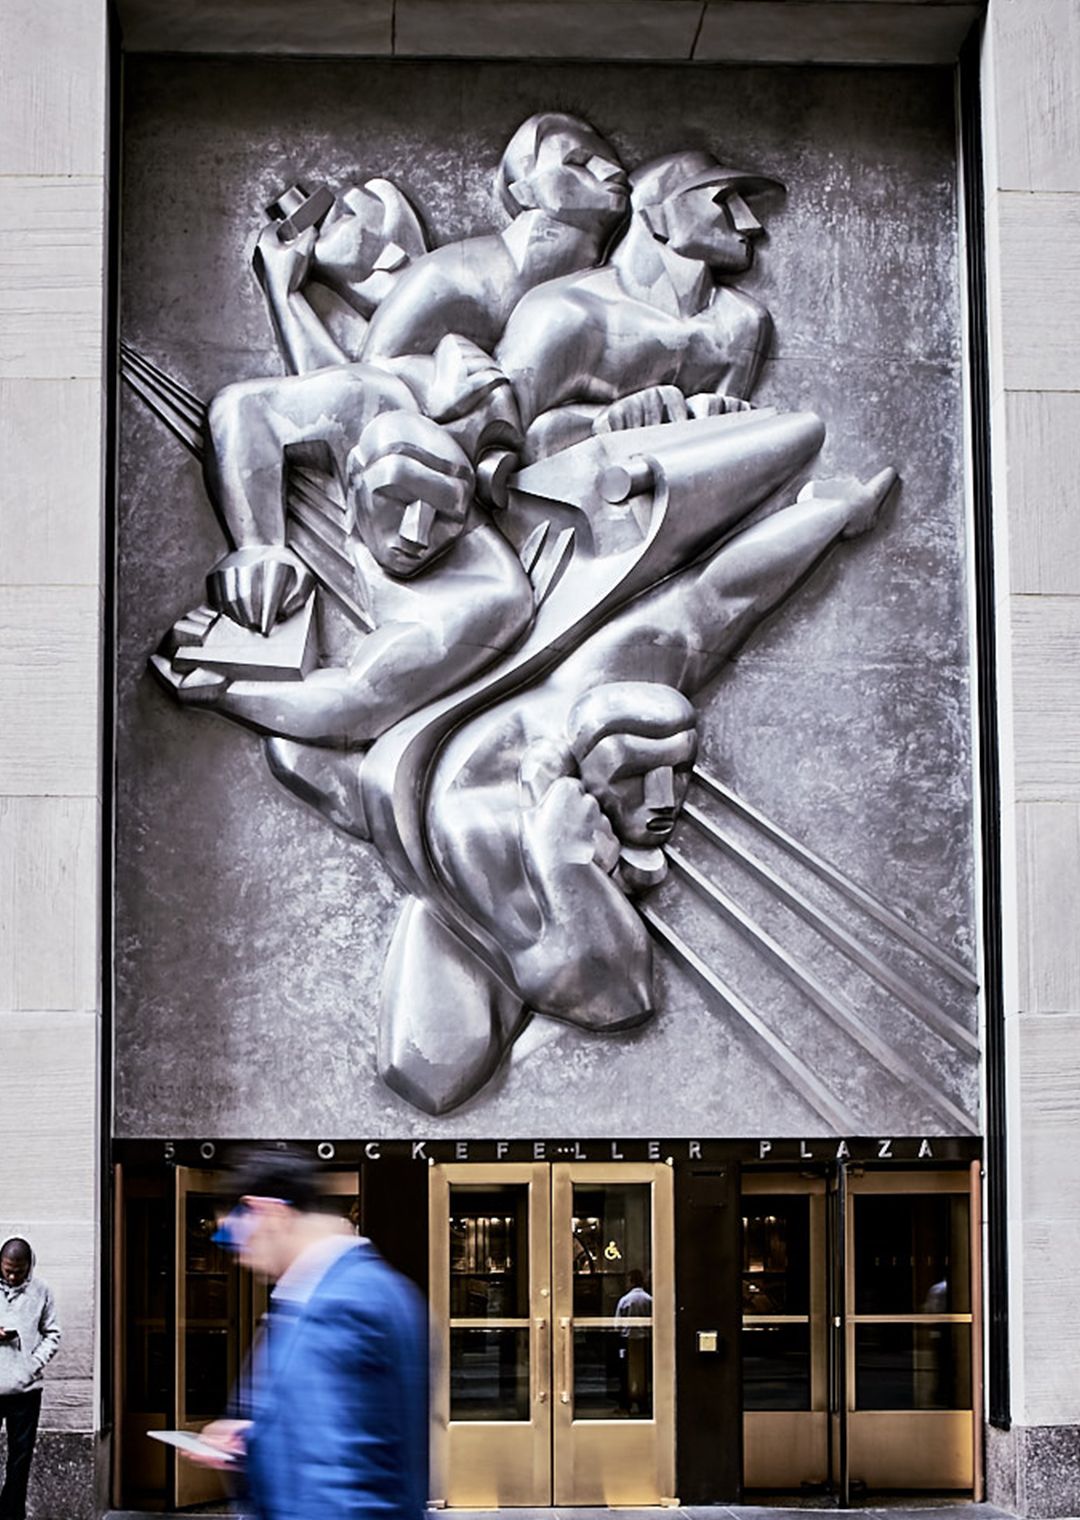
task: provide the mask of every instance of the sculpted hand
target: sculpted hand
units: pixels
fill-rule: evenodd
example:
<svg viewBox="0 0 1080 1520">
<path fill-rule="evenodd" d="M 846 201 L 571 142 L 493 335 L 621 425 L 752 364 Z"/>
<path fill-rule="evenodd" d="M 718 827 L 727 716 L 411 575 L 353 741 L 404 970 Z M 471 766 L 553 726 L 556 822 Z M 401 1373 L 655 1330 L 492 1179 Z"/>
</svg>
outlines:
<svg viewBox="0 0 1080 1520">
<path fill-rule="evenodd" d="M 275 221 L 267 225 L 259 235 L 253 255 L 253 268 L 260 285 L 266 293 L 284 297 L 301 289 L 307 281 L 318 232 L 314 227 L 308 228 L 296 238 L 283 242 L 279 236 L 279 223 Z"/>
<path fill-rule="evenodd" d="M 688 398 L 687 405 L 690 415 L 696 419 L 724 415 L 737 412 L 748 412 L 754 409 L 752 403 L 739 397 L 721 392 L 702 392 Z"/>
<path fill-rule="evenodd" d="M 180 702 L 186 705 L 213 707 L 229 688 L 229 680 L 220 673 L 201 667 L 186 671 L 177 670 L 169 658 L 161 654 L 155 654 L 150 657 L 150 665 L 160 683 Z"/>
<path fill-rule="evenodd" d="M 540 801 L 521 813 L 521 836 L 527 860 L 545 876 L 567 865 L 597 865 L 606 873 L 614 866 L 619 854 L 619 843 L 597 802 L 576 777 L 562 776 L 550 783 Z"/>
<path fill-rule="evenodd" d="M 658 385 L 643 389 L 612 403 L 602 411 L 593 424 L 593 433 L 601 433 L 619 431 L 671 422 L 686 421 L 689 414 L 686 399 L 675 385 Z"/>
<path fill-rule="evenodd" d="M 207 590 L 211 604 L 241 626 L 267 633 L 274 623 L 291 615 L 303 606 L 313 587 L 312 574 L 294 552 L 284 546 L 268 545 L 253 545 L 228 554 L 213 568 L 207 578 Z"/>
</svg>

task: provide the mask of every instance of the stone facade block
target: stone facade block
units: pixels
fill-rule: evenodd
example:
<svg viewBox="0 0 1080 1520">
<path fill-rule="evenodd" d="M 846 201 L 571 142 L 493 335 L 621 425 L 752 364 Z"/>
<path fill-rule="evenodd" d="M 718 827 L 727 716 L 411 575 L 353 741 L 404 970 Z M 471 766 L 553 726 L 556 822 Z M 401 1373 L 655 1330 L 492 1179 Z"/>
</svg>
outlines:
<svg viewBox="0 0 1080 1520">
<path fill-rule="evenodd" d="M 87 378 L 102 382 L 102 327 L 104 303 L 104 180 L 94 178 L 14 175 L 0 179 L 0 265 L 5 273 L 0 289 L 0 378 Z M 96 471 L 96 454 L 89 467 Z"/>
<path fill-rule="evenodd" d="M 1073 803 L 1022 803 L 1017 809 L 1020 928 L 1018 941 L 1020 1009 L 1026 1013 L 1080 1013 L 1080 940 L 1075 919 L 1080 898 L 1080 807 Z"/>
<path fill-rule="evenodd" d="M 0 26 L 0 175 L 96 175 L 105 173 L 106 145 L 106 67 L 107 7 L 104 0 L 5 0 Z"/>
<path fill-rule="evenodd" d="M 1080 326 L 1080 194 L 1059 194 L 1004 192 L 997 197 L 1002 345 L 1001 382 L 1010 390 L 1080 390 L 1080 348 L 1075 339 Z"/>
<path fill-rule="evenodd" d="M 15 1010 L 76 1010 L 97 1008 L 99 993 L 99 806 L 94 798 L 0 797 L 0 941 L 7 949 L 0 957 L 0 1007 Z"/>
<path fill-rule="evenodd" d="M 393 0 L 352 0 L 344 5 L 338 0 L 311 0 L 299 6 L 292 0 L 262 0 L 237 6 L 229 0 L 193 0 L 182 5 L 162 5 L 156 0 L 128 0 L 120 7 L 125 49 L 132 52 L 158 51 L 327 55 L 377 55 L 391 52 Z"/>
<path fill-rule="evenodd" d="M 1080 1047 L 1080 1014 L 1028 1015 L 1016 1020 L 1016 1061 L 1020 1110 L 1016 1117 L 1016 1128 L 1021 1156 L 1021 1174 L 1015 1181 L 1018 1199 L 1022 1202 L 1025 1232 L 1032 1224 L 1047 1220 L 1080 1220 L 1080 1180 L 1075 1163 L 1076 1114 L 1080 1111 L 1080 1065 L 1075 1056 Z M 1043 1355 L 1055 1355 L 1053 1340 L 1040 1348 Z M 1080 1312 L 1080 1288 L 1078 1284 L 1075 1308 Z"/>
<path fill-rule="evenodd" d="M 978 6 L 958 3 L 929 6 L 908 3 L 904 0 L 875 0 L 838 6 L 830 2 L 793 5 L 781 0 L 709 0 L 693 57 L 699 61 L 714 61 L 947 64 L 953 62 L 978 12 Z"/>
<path fill-rule="evenodd" d="M 51 588 L 9 587 L 0 589 L 0 795 L 71 796 L 96 797 L 99 793 L 99 680 L 100 594 L 96 586 Z"/>
<path fill-rule="evenodd" d="M 1007 490 L 1015 509 L 1009 516 L 1009 586 L 1014 594 L 1076 594 L 1080 587 L 1080 514 L 1076 509 L 1076 483 L 1080 476 L 1080 392 L 1008 392 L 1004 404 L 1004 422 L 1007 429 Z"/>
<path fill-rule="evenodd" d="M 0 582 L 9 585 L 99 585 L 101 578 L 102 529 L 101 516 L 103 397 L 100 382 L 88 379 L 31 381 L 11 378 L 0 381 L 0 455 L 6 461 L 0 483 L 0 540 L 5 546 L 4 562 L 0 569 Z M 63 448 L 56 448 L 58 432 L 64 438 Z"/>
<path fill-rule="evenodd" d="M 530 0 L 396 0 L 395 53 L 413 56 L 448 56 L 605 58 L 690 59 L 702 9 L 694 0 L 624 0 L 618 4 L 597 4 L 592 0 L 549 0 L 541 7 Z"/>
<path fill-rule="evenodd" d="M 1080 191 L 1080 134 L 1077 130 L 1076 103 L 1080 96 L 1080 10 L 1072 0 L 994 0 L 989 9 L 994 51 L 1005 64 L 997 79 L 999 149 L 997 184 L 1003 188 L 1030 191 Z"/>
<path fill-rule="evenodd" d="M 0 1206 L 13 1234 L 18 1219 L 66 1221 L 97 1218 L 96 1170 L 99 1021 L 94 1013 L 35 1013 L 1 1012 L 0 1017 L 0 1048 L 3 1052 L 4 1100 L 0 1107 Z"/>
<path fill-rule="evenodd" d="M 1017 800 L 1080 800 L 1080 704 L 1076 699 L 1076 673 L 1080 659 L 1080 597 L 1043 596 L 1012 598 L 1013 765 Z"/>
</svg>

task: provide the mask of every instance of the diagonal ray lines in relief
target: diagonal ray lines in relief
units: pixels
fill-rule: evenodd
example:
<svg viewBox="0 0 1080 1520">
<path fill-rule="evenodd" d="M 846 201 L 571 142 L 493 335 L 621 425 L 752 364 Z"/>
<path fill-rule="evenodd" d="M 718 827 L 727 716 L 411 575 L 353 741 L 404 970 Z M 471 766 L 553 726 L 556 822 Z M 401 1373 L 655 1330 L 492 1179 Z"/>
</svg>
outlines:
<svg viewBox="0 0 1080 1520">
<path fill-rule="evenodd" d="M 961 1052 L 975 1056 L 979 1049 L 977 1036 L 859 941 L 833 917 L 787 883 L 754 855 L 722 830 L 695 805 L 684 803 L 683 815 L 695 829 L 764 885 L 781 901 L 920 1018 L 945 1040 Z"/>
<path fill-rule="evenodd" d="M 978 981 L 969 969 L 920 931 L 829 862 L 814 853 L 752 806 L 740 798 L 721 781 L 699 767 L 694 767 L 693 779 L 713 796 L 749 822 L 815 874 L 888 929 L 899 939 L 966 989 L 978 991 Z"/>
<path fill-rule="evenodd" d="M 814 974 L 795 963 L 779 943 L 738 906 L 726 893 L 675 849 L 667 848 L 666 855 L 679 877 L 685 881 L 712 907 L 716 908 L 769 963 L 790 981 L 836 1025 L 860 1045 L 884 1068 L 910 1086 L 920 1091 L 941 1118 L 966 1133 L 976 1132 L 971 1119 L 951 1098 L 892 1047 L 841 994 L 829 990 Z"/>
<path fill-rule="evenodd" d="M 849 1108 L 834 1096 L 818 1076 L 776 1032 L 772 1030 L 736 992 L 721 979 L 651 907 L 644 905 L 638 910 L 653 935 L 668 951 L 676 962 L 686 969 L 729 1009 L 749 1032 L 770 1064 L 835 1131 L 855 1133 L 859 1122 Z"/>
<path fill-rule="evenodd" d="M 128 345 L 121 344 L 121 375 L 153 408 L 159 417 L 168 422 L 168 416 L 148 398 L 147 391 L 151 392 L 156 401 L 185 423 L 190 431 L 201 436 L 206 420 L 206 407 L 201 400 Z M 142 388 L 133 382 L 142 381 Z"/>
</svg>

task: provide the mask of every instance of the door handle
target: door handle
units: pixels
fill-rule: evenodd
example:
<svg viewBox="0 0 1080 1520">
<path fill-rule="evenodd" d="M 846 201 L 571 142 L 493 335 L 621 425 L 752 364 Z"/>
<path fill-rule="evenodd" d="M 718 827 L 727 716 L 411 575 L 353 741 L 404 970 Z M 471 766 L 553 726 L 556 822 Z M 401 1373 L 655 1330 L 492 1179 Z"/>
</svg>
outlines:
<svg viewBox="0 0 1080 1520">
<path fill-rule="evenodd" d="M 535 1403 L 542 1404 L 546 1402 L 549 1393 L 545 1384 L 549 1375 L 550 1351 L 544 1346 L 548 1325 L 547 1318 L 535 1318 L 536 1342 L 533 1363 L 533 1396 Z"/>
<path fill-rule="evenodd" d="M 571 1402 L 570 1386 L 571 1382 L 570 1355 L 572 1321 L 570 1317 L 561 1317 L 559 1321 L 560 1337 L 561 1381 L 560 1402 L 565 1405 Z"/>
</svg>

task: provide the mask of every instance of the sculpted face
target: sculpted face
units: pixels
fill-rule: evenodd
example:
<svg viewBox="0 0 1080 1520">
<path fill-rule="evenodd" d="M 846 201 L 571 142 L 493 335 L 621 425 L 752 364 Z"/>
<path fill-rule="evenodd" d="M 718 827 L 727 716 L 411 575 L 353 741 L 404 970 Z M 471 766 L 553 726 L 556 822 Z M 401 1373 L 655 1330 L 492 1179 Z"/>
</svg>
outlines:
<svg viewBox="0 0 1080 1520">
<path fill-rule="evenodd" d="M 664 738 L 615 733 L 601 740 L 580 762 L 581 778 L 587 790 L 595 797 L 622 844 L 644 848 L 662 846 L 671 835 L 689 785 L 691 771 L 697 752 L 697 730 L 689 729 Z"/>
<path fill-rule="evenodd" d="M 540 207 L 560 220 L 588 231 L 601 232 L 617 223 L 626 213 L 629 197 L 628 181 L 611 148 L 596 134 L 584 128 L 577 130 L 564 128 L 546 133 L 536 150 L 534 166 L 528 174 L 510 187 L 510 193 L 523 208 Z"/>
<path fill-rule="evenodd" d="M 395 577 L 408 578 L 418 573 L 445 552 L 464 530 L 471 493 L 468 483 L 456 476 L 443 473 L 406 454 L 391 452 L 365 467 L 357 526 L 362 541 L 382 568 Z"/>
<path fill-rule="evenodd" d="M 736 274 L 744 272 L 752 266 L 755 241 L 762 236 L 764 230 L 744 199 L 732 185 L 704 185 L 672 196 L 664 204 L 663 222 L 668 246 L 685 257 L 703 260 L 718 274 Z"/>
<path fill-rule="evenodd" d="M 398 578 L 410 578 L 426 568 L 450 548 L 465 530 L 475 484 L 474 472 L 459 445 L 444 428 L 415 413 L 399 411 L 382 414 L 367 425 L 347 462 L 349 486 L 357 505 L 356 531 L 371 555 L 387 573 Z"/>
</svg>

